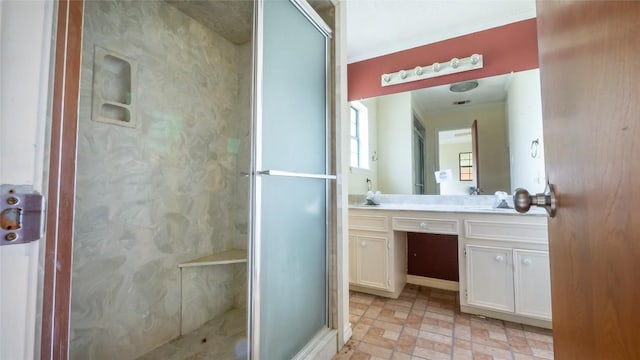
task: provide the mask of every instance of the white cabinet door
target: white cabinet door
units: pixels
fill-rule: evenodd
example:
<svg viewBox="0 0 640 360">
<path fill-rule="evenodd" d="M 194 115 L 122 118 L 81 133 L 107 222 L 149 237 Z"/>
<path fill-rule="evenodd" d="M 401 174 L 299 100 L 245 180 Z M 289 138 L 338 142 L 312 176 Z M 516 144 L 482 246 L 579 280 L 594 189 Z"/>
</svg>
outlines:
<svg viewBox="0 0 640 360">
<path fill-rule="evenodd" d="M 516 313 L 528 316 L 551 320 L 550 266 L 548 252 L 544 251 L 538 251 L 514 249 L 515 277 L 515 287 Z"/>
<path fill-rule="evenodd" d="M 380 237 L 364 235 L 355 236 L 357 282 L 359 285 L 388 290 L 389 286 L 389 256 L 388 239 L 385 237 Z"/>
<path fill-rule="evenodd" d="M 357 259 L 356 255 L 357 247 L 357 237 L 350 234 L 349 239 L 349 283 L 357 283 Z"/>
<path fill-rule="evenodd" d="M 470 305 L 480 306 L 488 309 L 514 312 L 514 295 L 513 278 L 512 253 L 511 249 L 494 247 L 466 245 L 467 283 L 467 300 Z"/>
</svg>

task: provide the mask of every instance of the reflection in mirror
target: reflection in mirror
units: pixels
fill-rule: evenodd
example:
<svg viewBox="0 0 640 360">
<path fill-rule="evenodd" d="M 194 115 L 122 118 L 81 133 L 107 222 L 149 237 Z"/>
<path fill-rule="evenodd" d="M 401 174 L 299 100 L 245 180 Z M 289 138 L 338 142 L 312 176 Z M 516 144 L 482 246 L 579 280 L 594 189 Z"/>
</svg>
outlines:
<svg viewBox="0 0 640 360">
<path fill-rule="evenodd" d="M 349 194 L 364 194 L 370 189 L 388 194 L 440 194 L 445 195 L 492 194 L 497 191 L 513 192 L 518 187 L 533 189 L 532 192 L 543 192 L 546 181 L 544 163 L 539 73 L 538 69 L 502 75 L 477 80 L 478 87 L 446 85 L 360 100 L 357 104 L 367 116 L 360 116 L 355 128 L 368 128 L 367 139 L 359 138 L 359 143 L 367 143 L 367 149 L 359 150 L 368 157 L 359 167 L 352 164 L 349 179 Z"/>
<path fill-rule="evenodd" d="M 477 176 L 474 176 L 472 138 L 471 127 L 451 130 L 442 130 L 438 132 L 438 159 L 439 171 L 444 172 L 447 174 L 451 173 L 451 177 L 446 176 L 444 177 L 439 176 L 436 181 L 440 180 L 440 195 L 467 195 L 477 188 Z"/>
</svg>

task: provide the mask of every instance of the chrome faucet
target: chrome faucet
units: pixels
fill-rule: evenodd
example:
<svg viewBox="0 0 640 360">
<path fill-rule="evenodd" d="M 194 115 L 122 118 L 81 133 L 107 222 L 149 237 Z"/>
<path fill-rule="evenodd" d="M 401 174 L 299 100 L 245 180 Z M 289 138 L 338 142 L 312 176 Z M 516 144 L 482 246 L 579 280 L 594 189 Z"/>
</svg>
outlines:
<svg viewBox="0 0 640 360">
<path fill-rule="evenodd" d="M 479 195 L 482 191 L 482 189 L 478 187 L 469 187 L 469 195 Z"/>
</svg>

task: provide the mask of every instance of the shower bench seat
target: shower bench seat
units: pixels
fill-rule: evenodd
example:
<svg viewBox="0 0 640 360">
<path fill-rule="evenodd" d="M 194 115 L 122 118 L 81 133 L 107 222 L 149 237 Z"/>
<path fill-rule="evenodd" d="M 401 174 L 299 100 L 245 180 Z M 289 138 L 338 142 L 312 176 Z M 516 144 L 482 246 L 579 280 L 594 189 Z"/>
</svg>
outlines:
<svg viewBox="0 0 640 360">
<path fill-rule="evenodd" d="M 191 307 L 184 304 L 197 304 L 205 293 L 194 289 L 208 288 L 205 286 L 193 286 L 183 287 L 185 279 L 183 276 L 183 270 L 187 273 L 197 274 L 201 272 L 204 267 L 218 265 L 247 263 L 247 251 L 242 249 L 230 249 L 180 263 L 176 266 L 179 270 L 180 306 L 180 335 L 186 335 L 203 324 L 197 320 L 203 315 L 199 312 L 195 315 L 185 317 L 185 311 L 189 311 Z M 195 276 L 190 278 L 191 284 L 195 281 L 206 281 L 206 277 Z M 217 271 L 228 271 L 221 268 L 217 269 L 210 269 Z M 237 271 L 230 268 L 227 268 L 231 271 Z M 187 296 L 189 300 L 184 297 Z"/>
<path fill-rule="evenodd" d="M 178 264 L 178 268 L 193 267 L 216 265 L 230 264 L 239 263 L 243 263 L 247 262 L 247 251 L 239 249 L 233 249 L 229 250 L 223 251 Z"/>
</svg>

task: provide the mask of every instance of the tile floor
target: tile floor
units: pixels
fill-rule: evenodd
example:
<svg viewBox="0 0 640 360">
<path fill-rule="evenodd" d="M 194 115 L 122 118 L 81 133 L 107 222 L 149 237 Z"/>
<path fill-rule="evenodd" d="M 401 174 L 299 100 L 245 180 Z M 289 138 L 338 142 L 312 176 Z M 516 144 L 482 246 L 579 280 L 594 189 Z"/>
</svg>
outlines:
<svg viewBox="0 0 640 360">
<path fill-rule="evenodd" d="M 353 335 L 351 339 L 333 360 L 385 359 L 400 360 L 419 360 L 423 359 L 446 360 L 452 359 L 493 360 L 503 359 L 516 360 L 553 359 L 553 349 L 551 331 L 544 329 L 460 313 L 457 292 L 434 289 L 408 284 L 398 299 L 391 299 L 355 292 L 350 292 L 350 319 Z"/>
<path fill-rule="evenodd" d="M 163 345 L 137 359 L 140 360 L 207 360 L 211 359 L 220 360 L 229 360 L 246 359 L 246 309 L 232 309 L 210 320 L 199 328 L 164 345 Z"/>
</svg>

